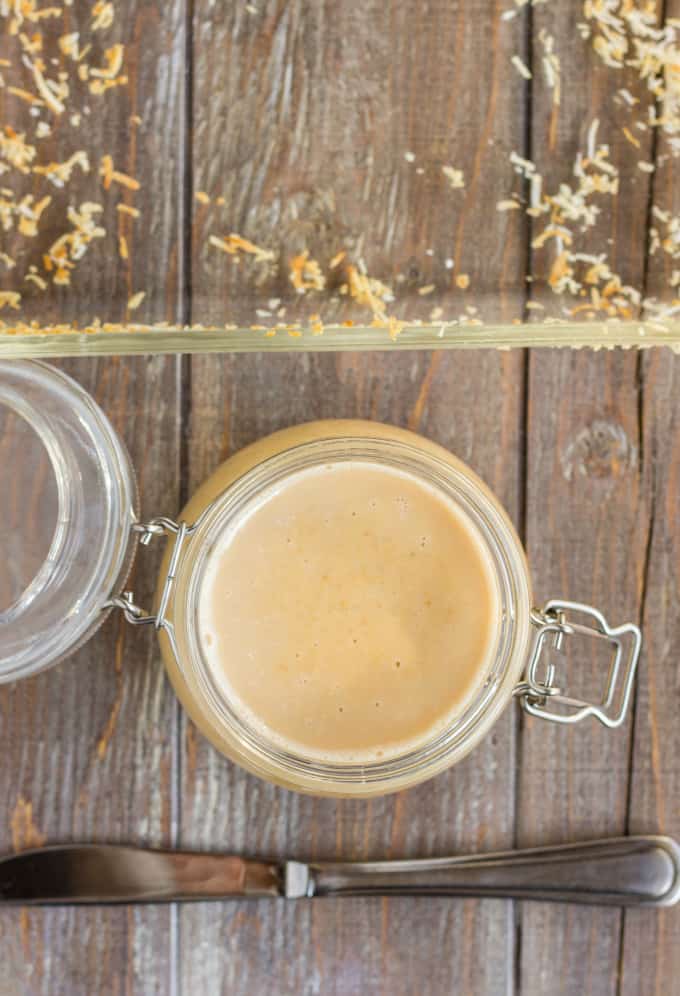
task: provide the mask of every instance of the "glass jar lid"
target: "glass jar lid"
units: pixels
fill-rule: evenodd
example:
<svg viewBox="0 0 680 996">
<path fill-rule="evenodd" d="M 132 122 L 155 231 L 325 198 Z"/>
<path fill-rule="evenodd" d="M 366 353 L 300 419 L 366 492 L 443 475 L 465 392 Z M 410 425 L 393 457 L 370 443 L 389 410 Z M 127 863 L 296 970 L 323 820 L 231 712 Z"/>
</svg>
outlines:
<svg viewBox="0 0 680 996">
<path fill-rule="evenodd" d="M 86 391 L 61 371 L 40 362 L 0 361 L 0 488 L 2 514 L 0 530 L 0 683 L 38 673 L 60 660 L 85 641 L 104 620 L 108 600 L 125 583 L 131 565 L 135 543 L 131 525 L 137 518 L 138 503 L 135 477 L 126 449 L 106 416 Z"/>
</svg>

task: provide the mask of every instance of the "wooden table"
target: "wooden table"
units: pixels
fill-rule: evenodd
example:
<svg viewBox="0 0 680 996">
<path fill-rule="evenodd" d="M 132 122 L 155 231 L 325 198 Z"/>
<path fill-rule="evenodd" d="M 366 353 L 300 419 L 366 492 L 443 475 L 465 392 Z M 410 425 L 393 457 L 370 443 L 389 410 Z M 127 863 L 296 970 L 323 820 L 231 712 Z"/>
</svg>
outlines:
<svg viewBox="0 0 680 996">
<path fill-rule="evenodd" d="M 126 441 L 138 470 L 144 514 L 176 514 L 189 492 L 229 453 L 275 428 L 318 417 L 363 417 L 395 422 L 434 438 L 470 463 L 503 499 L 527 547 L 538 600 L 559 595 L 597 604 L 613 622 L 640 620 L 646 638 L 634 706 L 625 727 L 612 733 L 589 721 L 570 731 L 529 719 L 511 706 L 482 746 L 455 769 L 407 793 L 369 802 L 315 800 L 272 788 L 225 762 L 195 731 L 167 686 L 153 633 L 132 630 L 115 616 L 82 651 L 47 674 L 0 690 L 0 847 L 4 852 L 49 841 L 124 841 L 304 858 L 365 858 L 442 855 L 642 831 L 680 834 L 680 741 L 677 651 L 680 635 L 680 360 L 669 352 L 534 352 L 285 355 L 81 360 L 64 365 L 101 403 Z M 498 148 L 572 162 L 589 115 L 606 108 L 612 82 L 578 42 L 570 3 L 526 8 L 501 31 L 502 4 L 366 0 L 359 5 L 307 0 L 257 0 L 250 14 L 241 3 L 122 1 L 140 70 L 135 80 L 139 107 L 158 122 L 156 154 L 169 162 L 180 204 L 193 211 L 193 190 L 227 189 L 247 221 L 276 176 L 288 197 L 304 196 L 300 162 L 313 163 L 320 177 L 334 171 L 346 200 L 364 175 L 352 158 L 357 132 L 379 162 L 389 148 L 429 150 L 465 168 L 469 183 L 454 235 L 456 257 L 485 278 L 501 314 L 527 299 L 525 276 L 534 275 L 539 302 L 541 272 L 532 265 L 531 228 L 510 218 L 502 231 L 493 208 L 501 181 Z M 0 912 L 0 996 L 339 994 L 345 996 L 450 994 L 668 994 L 680 978 L 680 912 L 634 912 L 473 900 L 351 899 L 290 904 L 280 901 L 161 908 Z M 153 197 L 156 172 L 146 175 L 155 253 L 135 259 L 135 271 L 153 291 L 143 307 L 178 320 L 209 316 L 217 263 L 202 250 L 201 222 Z M 605 217 L 619 272 L 650 291 L 661 285 L 660 261 L 645 254 L 649 204 L 678 205 L 678 186 L 667 171 L 663 184 L 644 176 L 632 196 Z M 383 250 L 405 261 L 431 240 L 450 236 L 433 191 L 412 181 L 404 194 L 414 226 L 389 227 L 392 195 L 376 166 L 374 192 L 362 209 Z M 579 86 L 566 87 L 558 113 L 509 66 L 511 53 L 536 54 L 541 27 L 564 40 L 562 54 Z M 600 130 L 624 170 L 634 170 L 638 156 L 602 110 Z M 150 602 L 157 559 L 145 550 L 132 579 L 143 605 Z M 111 288 L 103 268 L 93 268 L 81 305 L 89 313 Z M 254 118 L 272 139 L 260 162 L 249 128 Z M 596 687 L 602 663 L 585 655 L 583 685 Z M 143 47 L 162 54 L 154 71 L 144 72 Z M 291 130 L 294 110 L 310 127 L 300 135 Z M 646 152 L 663 155 L 662 135 Z"/>
</svg>

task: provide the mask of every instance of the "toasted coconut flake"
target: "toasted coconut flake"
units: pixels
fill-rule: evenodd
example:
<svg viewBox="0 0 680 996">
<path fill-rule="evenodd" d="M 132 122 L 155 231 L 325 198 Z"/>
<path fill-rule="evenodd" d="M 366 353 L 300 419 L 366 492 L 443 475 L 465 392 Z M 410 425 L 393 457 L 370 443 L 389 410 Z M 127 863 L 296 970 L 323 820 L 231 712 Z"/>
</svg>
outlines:
<svg viewBox="0 0 680 996">
<path fill-rule="evenodd" d="M 470 279 L 469 275 L 465 273 L 461 273 L 456 276 L 455 280 L 456 286 L 460 289 L 465 290 L 469 287 L 470 283 Z"/>
<path fill-rule="evenodd" d="M 497 201 L 496 208 L 499 212 L 503 212 L 512 210 L 516 210 L 520 208 L 520 204 L 516 201 L 511 199 Z"/>
<path fill-rule="evenodd" d="M 131 296 L 128 300 L 127 305 L 128 310 L 133 311 L 137 309 L 142 303 L 146 295 L 146 291 L 139 291 Z"/>
<path fill-rule="evenodd" d="M 332 270 L 336 269 L 339 265 L 346 257 L 346 250 L 341 250 L 332 257 L 329 264 L 329 269 Z"/>
<path fill-rule="evenodd" d="M 555 40 L 553 35 L 549 34 L 544 27 L 539 32 L 538 38 L 543 47 L 544 51 L 542 59 L 542 64 L 544 76 L 547 85 L 553 92 L 553 104 L 557 107 L 561 101 L 561 67 L 560 60 L 554 49 Z"/>
<path fill-rule="evenodd" d="M 630 91 L 626 88 L 622 88 L 618 90 L 618 93 L 622 98 L 628 105 L 629 107 L 633 107 L 640 103 L 639 99 L 633 96 Z"/>
<path fill-rule="evenodd" d="M 89 173 L 90 169 L 90 165 L 88 157 L 84 150 L 79 150 L 73 153 L 71 157 L 62 163 L 53 162 L 46 165 L 38 165 L 33 167 L 33 172 L 44 176 L 57 187 L 64 187 L 71 179 L 72 173 L 76 166 L 80 168 L 83 173 Z"/>
<path fill-rule="evenodd" d="M 85 55 L 90 46 L 88 46 L 81 54 L 80 47 L 80 32 L 72 32 L 62 35 L 58 40 L 58 45 L 61 52 L 67 57 L 77 62 Z"/>
<path fill-rule="evenodd" d="M 56 83 L 55 81 L 46 79 L 43 73 L 43 64 L 39 61 L 33 61 L 24 55 L 24 63 L 32 74 L 39 96 L 53 113 L 60 115 L 65 111 L 64 101 L 68 95 L 69 89 L 67 84 L 63 82 Z"/>
<path fill-rule="evenodd" d="M 39 53 L 42 50 L 43 44 L 42 34 L 36 33 L 29 37 L 26 33 L 19 33 L 19 38 L 22 48 L 26 53 L 31 55 Z"/>
<path fill-rule="evenodd" d="M 123 62 L 124 48 L 122 44 L 118 43 L 105 50 L 104 55 L 104 60 L 105 64 L 102 68 L 90 67 L 90 76 L 105 80 L 112 80 L 118 76 L 122 67 Z"/>
<path fill-rule="evenodd" d="M 197 201 L 202 204 L 206 205 L 210 204 L 210 197 L 206 192 L 202 191 L 196 191 L 194 196 Z"/>
<path fill-rule="evenodd" d="M 655 207 L 652 212 L 656 222 L 650 229 L 650 254 L 654 255 L 661 251 L 673 261 L 680 260 L 680 215 L 673 215 L 668 211 L 662 211 Z M 677 270 L 673 270 L 670 277 L 669 283 L 671 287 L 677 286 L 679 281 L 679 274 Z"/>
<path fill-rule="evenodd" d="M 527 80 L 532 80 L 532 74 L 530 70 L 520 57 L 520 56 L 516 54 L 511 57 L 511 62 L 514 67 L 523 78 Z"/>
<path fill-rule="evenodd" d="M 289 279 L 298 293 L 304 293 L 309 290 L 323 290 L 326 282 L 319 263 L 309 256 L 309 249 L 291 258 L 289 262 Z"/>
<path fill-rule="evenodd" d="M 128 189 L 135 191 L 140 189 L 140 185 L 137 180 L 122 172 L 115 169 L 111 155 L 102 156 L 99 172 L 103 179 L 103 185 L 106 190 L 110 189 L 112 183 L 115 182 Z"/>
<path fill-rule="evenodd" d="M 641 145 L 640 141 L 632 134 L 628 128 L 624 126 L 622 129 L 622 132 L 627 141 L 635 147 L 639 149 Z"/>
<path fill-rule="evenodd" d="M 17 310 L 20 308 L 21 300 L 21 295 L 19 292 L 9 291 L 4 291 L 0 290 L 0 310 L 7 307 Z"/>
<path fill-rule="evenodd" d="M 521 156 L 513 150 L 509 156 L 511 164 L 514 166 L 516 172 L 528 179 L 536 172 L 536 167 L 533 162 Z"/>
<path fill-rule="evenodd" d="M 38 233 L 38 223 L 43 212 L 51 202 L 52 198 L 47 195 L 38 202 L 34 204 L 34 199 L 33 195 L 26 195 L 18 205 L 19 221 L 18 227 L 21 234 L 27 237 L 35 237 Z"/>
<path fill-rule="evenodd" d="M 24 277 L 25 281 L 35 284 L 41 291 L 45 291 L 48 286 L 47 282 L 32 268 Z"/>
<path fill-rule="evenodd" d="M 124 260 L 128 260 L 129 254 L 127 239 L 124 235 L 119 235 L 119 253 L 120 257 Z"/>
<path fill-rule="evenodd" d="M 389 336 L 392 341 L 396 340 L 405 326 L 406 323 L 390 316 L 376 315 L 371 322 L 371 327 L 387 329 Z"/>
<path fill-rule="evenodd" d="M 25 133 L 17 133 L 8 124 L 0 133 L 0 158 L 4 159 L 12 166 L 20 172 L 25 174 L 30 172 L 30 165 L 36 157 L 36 148 L 25 141 Z"/>
<path fill-rule="evenodd" d="M 30 104 L 37 107 L 41 107 L 45 106 L 43 100 L 42 100 L 34 94 L 22 88 L 11 86 L 6 88 L 9 93 Z"/>
<path fill-rule="evenodd" d="M 450 165 L 444 165 L 442 168 L 442 172 L 449 181 L 450 185 L 453 189 L 464 189 L 465 184 L 463 171 Z"/>
<path fill-rule="evenodd" d="M 362 272 L 357 266 L 350 264 L 346 267 L 347 283 L 340 288 L 341 293 L 349 294 L 358 304 L 369 307 L 375 316 L 387 322 L 387 317 L 384 306 L 388 302 L 394 300 L 391 289 L 379 280 L 371 277 L 367 274 Z"/>
<path fill-rule="evenodd" d="M 122 214 L 125 214 L 135 219 L 140 217 L 140 212 L 137 208 L 124 203 L 120 203 L 116 206 L 116 210 Z"/>
<path fill-rule="evenodd" d="M 93 31 L 103 30 L 108 28 L 113 24 L 114 18 L 114 10 L 113 3 L 102 0 L 97 0 L 92 9 L 92 19 L 91 26 Z"/>
<path fill-rule="evenodd" d="M 109 90 L 127 85 L 128 79 L 127 75 L 122 75 L 114 79 L 95 79 L 90 82 L 89 87 L 90 92 L 95 95 L 100 95 Z"/>
<path fill-rule="evenodd" d="M 422 286 L 418 288 L 418 294 L 421 296 L 427 296 L 433 293 L 436 289 L 434 284 L 427 284 L 429 285 Z"/>
<path fill-rule="evenodd" d="M 238 257 L 239 252 L 254 256 L 255 262 L 261 263 L 275 261 L 276 255 L 273 251 L 264 249 L 258 246 L 252 242 L 235 233 L 232 233 L 225 238 L 219 238 L 214 235 L 209 235 L 209 244 L 228 254 Z"/>
<path fill-rule="evenodd" d="M 70 274 L 76 264 L 85 254 L 90 244 L 94 239 L 103 238 L 107 232 L 95 222 L 96 217 L 102 210 L 101 205 L 90 202 L 83 202 L 79 209 L 70 207 L 66 213 L 72 229 L 57 239 L 43 256 L 43 263 L 45 270 L 53 275 L 53 282 L 58 285 L 66 285 L 70 283 Z"/>
</svg>

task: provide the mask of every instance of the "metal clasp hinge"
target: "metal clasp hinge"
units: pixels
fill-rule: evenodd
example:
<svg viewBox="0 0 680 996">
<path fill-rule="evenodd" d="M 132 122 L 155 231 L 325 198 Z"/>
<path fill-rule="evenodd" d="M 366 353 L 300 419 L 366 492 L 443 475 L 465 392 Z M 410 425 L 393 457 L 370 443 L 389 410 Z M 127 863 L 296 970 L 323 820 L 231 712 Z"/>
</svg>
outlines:
<svg viewBox="0 0 680 996">
<path fill-rule="evenodd" d="M 531 620 L 537 631 L 523 681 L 515 687 L 513 694 L 521 699 L 522 707 L 531 715 L 562 724 L 574 724 L 591 715 L 609 728 L 617 728 L 624 721 L 631 696 L 633 683 L 641 646 L 641 632 L 635 624 L 630 623 L 614 628 L 610 627 L 601 612 L 591 606 L 580 603 L 551 599 L 542 609 L 532 609 Z M 569 696 L 555 681 L 557 677 L 555 665 L 545 644 L 552 636 L 552 651 L 563 652 L 564 639 L 576 634 L 607 641 L 614 649 L 603 694 L 599 702 L 590 702 Z M 578 621 L 579 616 L 588 620 L 589 625 Z"/>
<path fill-rule="evenodd" d="M 140 534 L 140 544 L 146 546 L 157 536 L 175 536 L 175 542 L 165 578 L 156 614 L 148 613 L 136 604 L 133 591 L 128 590 L 108 600 L 103 607 L 120 609 L 128 622 L 133 625 L 153 625 L 156 630 L 165 630 L 174 653 L 177 657 L 177 651 L 173 624 L 165 617 L 183 548 L 187 540 L 196 529 L 198 522 L 190 525 L 184 522 L 178 523 L 166 517 L 157 517 L 146 523 L 135 523 L 132 527 L 133 532 Z"/>
</svg>

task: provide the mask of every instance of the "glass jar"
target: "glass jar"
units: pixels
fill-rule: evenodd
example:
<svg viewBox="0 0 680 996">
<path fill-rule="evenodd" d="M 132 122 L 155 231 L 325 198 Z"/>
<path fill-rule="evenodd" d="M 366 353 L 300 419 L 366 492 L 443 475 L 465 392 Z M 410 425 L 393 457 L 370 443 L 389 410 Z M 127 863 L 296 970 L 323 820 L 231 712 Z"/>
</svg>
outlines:
<svg viewBox="0 0 680 996">
<path fill-rule="evenodd" d="M 402 429 L 364 421 L 320 421 L 274 433 L 229 458 L 195 493 L 177 521 L 162 517 L 139 523 L 135 479 L 127 452 L 104 413 L 81 387 L 61 372 L 37 362 L 0 361 L 0 483 L 3 502 L 0 558 L 9 567 L 0 579 L 0 682 L 35 674 L 73 652 L 96 630 L 112 607 L 121 609 L 130 623 L 156 628 L 168 673 L 179 697 L 196 724 L 220 751 L 255 774 L 291 789 L 320 795 L 367 796 L 395 791 L 427 779 L 461 759 L 479 742 L 514 695 L 529 714 L 567 725 L 591 716 L 613 728 L 625 719 L 640 647 L 640 631 L 631 623 L 612 629 L 599 611 L 577 603 L 554 601 L 533 609 L 529 572 L 521 544 L 500 502 L 465 464 L 436 444 Z M 267 493 L 304 468 L 351 459 L 405 471 L 453 503 L 480 537 L 493 572 L 499 607 L 494 649 L 486 673 L 462 711 L 419 746 L 371 763 L 326 763 L 279 746 L 245 721 L 213 678 L 202 653 L 196 624 L 206 563 L 219 537 Z M 607 642 L 612 654 L 601 697 L 593 703 L 570 696 L 562 686 L 559 652 L 575 633 Z M 152 612 L 144 611 L 124 588 L 138 538 L 143 546 L 161 536 L 168 539 Z"/>
<path fill-rule="evenodd" d="M 541 610 L 532 609 L 530 577 L 522 545 L 504 509 L 486 486 L 466 465 L 441 447 L 404 429 L 363 421 L 324 421 L 283 430 L 244 449 L 221 465 L 193 496 L 176 523 L 161 518 L 148 524 L 145 540 L 163 532 L 171 537 L 160 574 L 154 613 L 150 617 L 133 604 L 131 594 L 118 602 L 132 622 L 156 625 L 167 670 L 178 697 L 200 730 L 221 752 L 256 775 L 291 789 L 318 795 L 371 796 L 404 789 L 433 776 L 460 760 L 485 736 L 513 696 L 519 697 L 528 713 L 562 723 L 574 723 L 591 714 L 610 727 L 618 725 L 625 716 L 640 644 L 639 630 L 631 624 L 612 630 L 598 611 L 576 603 L 551 601 Z M 455 503 L 480 535 L 493 570 L 499 608 L 494 647 L 485 676 L 464 710 L 426 742 L 396 757 L 367 763 L 329 763 L 282 746 L 251 725 L 237 709 L 207 663 L 198 634 L 198 617 L 208 560 L 225 530 L 236 529 L 242 516 L 300 471 L 341 461 L 364 462 L 406 472 Z M 552 656 L 546 653 L 548 638 L 558 651 L 564 638 L 577 632 L 610 641 L 614 654 L 602 701 L 594 705 L 568 696 L 555 683 L 557 678 Z"/>
<path fill-rule="evenodd" d="M 0 560 L 4 566 L 0 586 L 0 681 L 11 681 L 40 672 L 73 652 L 93 634 L 106 617 L 112 595 L 120 591 L 128 576 L 134 553 L 138 499 L 135 477 L 126 449 L 104 413 L 84 389 L 64 373 L 40 362 L 0 361 L 0 490 L 3 514 L 0 524 Z"/>
</svg>

